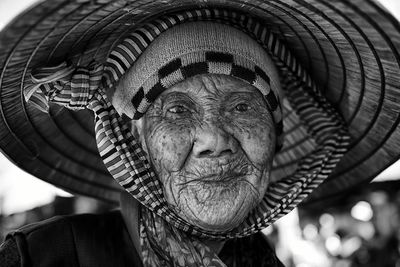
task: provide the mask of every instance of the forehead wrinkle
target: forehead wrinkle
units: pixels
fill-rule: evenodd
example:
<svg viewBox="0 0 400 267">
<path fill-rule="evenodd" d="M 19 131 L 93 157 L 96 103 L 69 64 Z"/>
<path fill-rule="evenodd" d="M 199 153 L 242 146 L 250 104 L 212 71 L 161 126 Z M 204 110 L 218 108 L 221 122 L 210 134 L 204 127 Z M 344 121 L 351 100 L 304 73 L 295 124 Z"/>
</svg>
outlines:
<svg viewBox="0 0 400 267">
<path fill-rule="evenodd" d="M 198 101 L 204 111 L 209 111 L 204 113 L 204 121 L 213 121 L 218 120 L 217 118 L 219 113 L 220 103 L 224 98 L 224 94 L 228 93 L 223 88 L 228 80 L 224 81 L 221 77 L 214 75 L 203 75 L 198 77 L 198 81 L 200 86 L 198 87 L 199 95 Z"/>
<path fill-rule="evenodd" d="M 219 88 L 222 87 L 223 83 L 219 82 L 219 81 L 218 77 L 214 76 L 204 75 L 205 76 L 200 76 L 202 87 L 205 91 L 206 92 L 213 95 L 218 95 L 220 92 Z"/>
<path fill-rule="evenodd" d="M 223 97 L 225 93 L 234 92 L 252 92 L 257 89 L 248 83 L 234 77 L 226 75 L 217 75 L 205 75 L 201 76 L 203 87 L 206 91 L 218 97 Z"/>
<path fill-rule="evenodd" d="M 165 91 L 176 91 L 187 92 L 197 94 L 203 91 L 215 94 L 221 93 L 219 92 L 223 91 L 230 91 L 235 88 L 239 87 L 245 91 L 249 91 L 252 86 L 249 84 L 236 78 L 227 75 L 209 74 L 205 74 L 201 75 L 197 75 L 174 85 Z"/>
<path fill-rule="evenodd" d="M 196 96 L 202 100 L 210 98 L 218 98 L 220 92 L 219 88 L 220 86 L 215 83 L 216 77 L 209 75 L 198 75 L 200 76 L 195 76 L 184 81 L 172 87 L 171 86 L 172 91 L 178 91 L 186 93 L 190 95 Z"/>
</svg>

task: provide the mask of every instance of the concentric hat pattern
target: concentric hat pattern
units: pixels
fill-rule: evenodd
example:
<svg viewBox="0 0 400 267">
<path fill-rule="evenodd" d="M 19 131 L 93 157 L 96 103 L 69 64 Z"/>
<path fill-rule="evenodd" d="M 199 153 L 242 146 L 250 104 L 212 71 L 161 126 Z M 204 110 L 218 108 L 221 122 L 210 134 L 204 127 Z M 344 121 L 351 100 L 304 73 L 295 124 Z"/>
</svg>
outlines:
<svg viewBox="0 0 400 267">
<path fill-rule="evenodd" d="M 16 165 L 39 178 L 74 193 L 82 194 L 113 202 L 118 201 L 121 188 L 108 173 L 99 155 L 94 137 L 93 116 L 89 111 L 71 111 L 51 104 L 49 113 L 43 113 L 25 102 L 22 91 L 30 82 L 32 70 L 39 66 L 57 64 L 66 60 L 75 65 L 87 66 L 94 61 L 104 64 L 111 50 L 129 33 L 157 16 L 181 10 L 209 7 L 220 7 L 239 11 L 262 21 L 281 39 L 308 71 L 322 91 L 343 116 L 348 125 L 352 139 L 349 151 L 328 180 L 313 192 L 309 201 L 325 198 L 351 187 L 370 180 L 400 157 L 399 111 L 400 87 L 400 25 L 390 14 L 372 0 L 339 0 L 334 2 L 325 0 L 260 1 L 191 1 L 187 0 L 175 1 L 164 0 L 118 1 L 101 0 L 95 1 L 76 0 L 72 1 L 53 0 L 38 3 L 12 21 L 0 34 L 0 148 Z M 313 141 L 288 102 L 284 100 L 284 145 L 274 161 L 273 179 L 277 180 L 292 173 L 296 169 L 298 161 L 313 150 Z"/>
</svg>

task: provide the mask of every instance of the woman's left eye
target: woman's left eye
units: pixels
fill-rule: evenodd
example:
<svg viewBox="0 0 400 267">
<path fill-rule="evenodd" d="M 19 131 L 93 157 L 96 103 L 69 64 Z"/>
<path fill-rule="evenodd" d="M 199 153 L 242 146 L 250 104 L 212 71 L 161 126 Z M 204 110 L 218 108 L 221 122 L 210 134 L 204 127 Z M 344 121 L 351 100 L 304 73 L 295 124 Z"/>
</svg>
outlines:
<svg viewBox="0 0 400 267">
<path fill-rule="evenodd" d="M 169 112 L 177 114 L 181 114 L 190 111 L 187 108 L 181 105 L 178 105 L 174 106 L 168 109 L 168 113 Z"/>
<path fill-rule="evenodd" d="M 241 112 L 245 112 L 251 109 L 251 108 L 248 104 L 242 103 L 240 104 L 239 104 L 235 106 L 235 110 Z"/>
</svg>

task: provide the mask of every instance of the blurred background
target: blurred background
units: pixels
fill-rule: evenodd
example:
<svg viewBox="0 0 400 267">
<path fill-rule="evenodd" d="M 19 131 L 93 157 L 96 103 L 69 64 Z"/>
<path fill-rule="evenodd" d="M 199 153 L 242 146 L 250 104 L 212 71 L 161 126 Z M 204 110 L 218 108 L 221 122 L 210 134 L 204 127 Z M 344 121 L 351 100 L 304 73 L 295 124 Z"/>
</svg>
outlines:
<svg viewBox="0 0 400 267">
<path fill-rule="evenodd" d="M 374 179 L 369 185 L 354 189 L 334 198 L 300 207 L 281 219 L 274 225 L 264 230 L 270 242 L 275 246 L 278 256 L 287 267 L 352 267 L 356 266 L 387 267 L 391 266 L 400 267 L 400 162 L 397 162 Z M 95 213 L 102 212 L 115 208 L 109 204 L 90 198 L 79 196 L 75 196 L 37 179 L 19 169 L 0 153 L 0 244 L 7 233 L 24 225 L 45 219 L 57 215 L 77 213 Z M 0 0 L 0 30 L 17 14 L 32 4 L 35 0 Z M 400 0 L 379 0 L 398 19 L 400 19 Z"/>
</svg>

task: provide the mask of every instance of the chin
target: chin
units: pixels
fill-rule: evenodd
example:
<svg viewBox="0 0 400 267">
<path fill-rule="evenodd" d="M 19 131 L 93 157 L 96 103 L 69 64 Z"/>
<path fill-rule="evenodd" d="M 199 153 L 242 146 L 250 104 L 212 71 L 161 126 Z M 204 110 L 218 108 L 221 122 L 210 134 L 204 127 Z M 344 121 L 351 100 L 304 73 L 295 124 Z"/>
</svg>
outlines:
<svg viewBox="0 0 400 267">
<path fill-rule="evenodd" d="M 231 230 L 238 226 L 246 217 L 248 213 L 247 211 L 246 213 L 241 215 L 237 214 L 236 214 L 222 218 L 218 220 L 211 220 L 208 218 L 198 218 L 201 216 L 198 216 L 194 218 L 188 218 L 188 219 L 192 224 L 197 226 L 203 229 L 208 231 L 219 232 L 226 232 Z"/>
<path fill-rule="evenodd" d="M 205 230 L 223 232 L 231 230 L 239 225 L 246 218 L 248 214 L 259 202 L 259 194 L 246 182 L 236 182 L 238 183 L 225 185 L 213 184 L 198 186 L 189 186 L 181 190 L 178 198 L 178 206 L 180 215 L 185 218 L 191 223 Z"/>
</svg>

